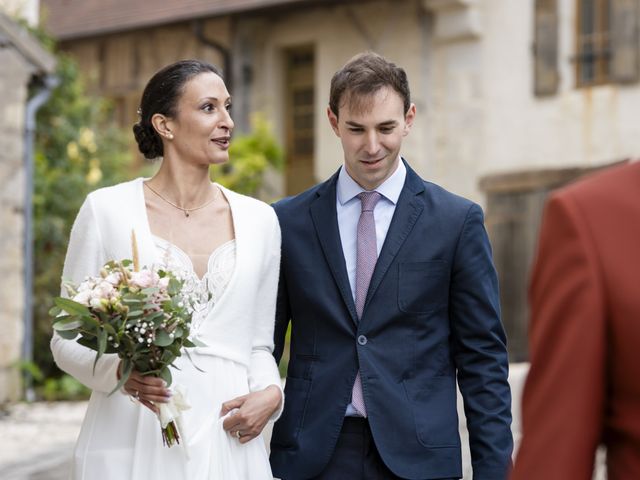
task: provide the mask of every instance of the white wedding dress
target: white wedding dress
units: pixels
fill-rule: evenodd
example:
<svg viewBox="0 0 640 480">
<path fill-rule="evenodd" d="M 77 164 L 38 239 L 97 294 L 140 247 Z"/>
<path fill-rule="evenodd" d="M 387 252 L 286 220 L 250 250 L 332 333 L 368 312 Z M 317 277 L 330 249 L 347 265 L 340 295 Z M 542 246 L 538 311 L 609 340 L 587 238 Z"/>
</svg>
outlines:
<svg viewBox="0 0 640 480">
<path fill-rule="evenodd" d="M 78 448 L 91 445 L 91 449 L 76 453 L 84 458 L 82 472 L 75 471 L 75 475 L 82 479 L 145 480 L 272 480 L 272 476 L 264 441 L 261 436 L 245 444 L 240 444 L 238 439 L 224 431 L 219 413 L 223 402 L 249 393 L 248 371 L 245 366 L 228 359 L 208 354 L 198 354 L 197 349 L 190 354 L 191 360 L 184 354 L 176 361 L 177 368 L 172 368 L 173 381 L 170 388 L 182 390 L 191 408 L 181 413 L 181 443 L 170 448 L 163 446 L 159 423 L 154 414 L 140 404 L 136 405 L 136 415 L 130 415 L 131 423 L 118 438 L 103 434 L 98 425 L 112 414 L 118 423 L 124 423 L 122 417 L 131 411 L 130 399 L 120 393 L 113 394 L 128 404 L 120 411 L 108 412 L 106 408 L 117 408 L 113 402 L 93 403 L 94 411 L 88 411 L 78 442 Z M 198 335 L 209 312 L 223 295 L 235 267 L 236 243 L 232 240 L 218 247 L 209 257 L 207 271 L 202 280 L 198 278 L 188 255 L 176 246 L 154 235 L 154 241 L 164 264 L 173 271 L 181 272 L 187 280 L 186 287 L 201 295 L 205 288 L 211 293 L 210 300 L 198 308 L 191 329 L 206 345 L 207 335 Z M 104 456 L 105 442 L 110 442 L 113 448 L 110 456 Z M 100 452 L 92 461 L 93 448 Z M 134 462 L 129 462 L 132 449 Z"/>
</svg>

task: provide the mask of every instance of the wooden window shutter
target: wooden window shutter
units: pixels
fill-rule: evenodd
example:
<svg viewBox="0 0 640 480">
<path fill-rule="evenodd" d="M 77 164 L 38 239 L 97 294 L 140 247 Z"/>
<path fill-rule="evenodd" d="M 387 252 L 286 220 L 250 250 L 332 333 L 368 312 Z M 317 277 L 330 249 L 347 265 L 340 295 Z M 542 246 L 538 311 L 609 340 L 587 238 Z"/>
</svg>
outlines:
<svg viewBox="0 0 640 480">
<path fill-rule="evenodd" d="M 612 80 L 618 83 L 632 83 L 640 80 L 639 36 L 638 29 L 639 0 L 611 0 L 610 38 L 611 52 L 611 74 Z"/>
<path fill-rule="evenodd" d="M 536 96 L 552 95 L 557 92 L 559 83 L 558 58 L 558 21 L 557 0 L 535 0 L 534 29 L 534 91 Z"/>
</svg>

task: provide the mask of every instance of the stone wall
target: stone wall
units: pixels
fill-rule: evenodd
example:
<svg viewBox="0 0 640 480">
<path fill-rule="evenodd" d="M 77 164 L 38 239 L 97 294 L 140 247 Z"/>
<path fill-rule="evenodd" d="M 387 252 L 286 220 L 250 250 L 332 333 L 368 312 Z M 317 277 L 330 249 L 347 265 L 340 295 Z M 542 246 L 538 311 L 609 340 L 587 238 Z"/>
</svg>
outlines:
<svg viewBox="0 0 640 480">
<path fill-rule="evenodd" d="M 31 73 L 26 68 L 24 59 L 13 48 L 0 48 L 0 63 L 3 67 L 0 76 L 0 147 L 0 403 L 17 400 L 20 395 L 20 377 L 16 364 L 20 358 L 23 335 L 22 321 L 23 317 L 24 280 L 23 243 L 24 175 L 23 163 L 25 108 L 27 97 L 27 86 Z"/>
</svg>

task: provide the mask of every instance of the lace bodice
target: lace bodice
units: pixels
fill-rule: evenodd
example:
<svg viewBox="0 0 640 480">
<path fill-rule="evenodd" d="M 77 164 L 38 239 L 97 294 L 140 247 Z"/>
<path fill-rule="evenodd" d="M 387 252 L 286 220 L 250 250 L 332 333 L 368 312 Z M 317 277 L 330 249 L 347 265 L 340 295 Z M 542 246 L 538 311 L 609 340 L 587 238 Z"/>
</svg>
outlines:
<svg viewBox="0 0 640 480">
<path fill-rule="evenodd" d="M 195 271 L 190 257 L 181 248 L 162 238 L 154 235 L 153 238 L 156 246 L 159 250 L 162 265 L 178 274 L 185 279 L 185 290 L 198 298 L 205 299 L 197 306 L 191 327 L 192 335 L 197 335 L 202 322 L 218 300 L 222 297 L 234 271 L 236 260 L 235 256 L 236 250 L 236 244 L 235 240 L 228 241 L 216 248 L 211 254 L 207 263 L 207 270 L 203 277 L 199 278 Z"/>
</svg>

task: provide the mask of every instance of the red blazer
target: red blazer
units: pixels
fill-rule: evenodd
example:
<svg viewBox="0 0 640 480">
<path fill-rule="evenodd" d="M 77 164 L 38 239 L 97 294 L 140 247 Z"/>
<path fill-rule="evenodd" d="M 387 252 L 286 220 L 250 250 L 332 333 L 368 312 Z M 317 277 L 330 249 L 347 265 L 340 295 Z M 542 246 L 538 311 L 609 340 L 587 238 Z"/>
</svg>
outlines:
<svg viewBox="0 0 640 480">
<path fill-rule="evenodd" d="M 545 207 L 538 249 L 529 291 L 531 311 L 530 339 L 531 367 L 523 395 L 523 436 L 511 480 L 591 480 L 595 451 L 599 443 L 606 445 L 609 480 L 640 479 L 640 162 L 614 167 L 580 181 L 553 194 Z"/>
</svg>

